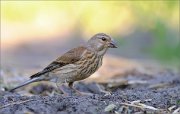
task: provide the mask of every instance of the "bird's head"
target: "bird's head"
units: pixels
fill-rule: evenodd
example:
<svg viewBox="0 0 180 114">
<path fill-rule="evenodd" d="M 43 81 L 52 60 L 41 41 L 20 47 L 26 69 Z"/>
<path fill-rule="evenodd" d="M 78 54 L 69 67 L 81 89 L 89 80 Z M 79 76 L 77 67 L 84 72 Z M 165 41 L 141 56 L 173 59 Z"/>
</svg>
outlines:
<svg viewBox="0 0 180 114">
<path fill-rule="evenodd" d="M 88 48 L 89 47 L 95 51 L 97 51 L 99 55 L 104 55 L 108 48 L 117 48 L 117 46 L 113 39 L 108 35 L 104 33 L 99 33 L 97 34 L 96 34 L 89 40 L 87 44 L 88 44 Z"/>
</svg>

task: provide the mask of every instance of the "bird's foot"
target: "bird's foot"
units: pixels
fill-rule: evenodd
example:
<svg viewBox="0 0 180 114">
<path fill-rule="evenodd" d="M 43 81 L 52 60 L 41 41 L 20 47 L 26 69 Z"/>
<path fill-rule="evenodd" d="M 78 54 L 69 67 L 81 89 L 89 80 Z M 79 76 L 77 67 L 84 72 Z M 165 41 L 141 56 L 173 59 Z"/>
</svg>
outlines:
<svg viewBox="0 0 180 114">
<path fill-rule="evenodd" d="M 91 93 L 81 92 L 72 87 L 67 87 L 66 85 L 62 85 L 58 88 L 59 90 L 58 94 L 61 95 L 62 95 L 62 92 L 64 96 L 90 96 L 94 95 Z"/>
</svg>

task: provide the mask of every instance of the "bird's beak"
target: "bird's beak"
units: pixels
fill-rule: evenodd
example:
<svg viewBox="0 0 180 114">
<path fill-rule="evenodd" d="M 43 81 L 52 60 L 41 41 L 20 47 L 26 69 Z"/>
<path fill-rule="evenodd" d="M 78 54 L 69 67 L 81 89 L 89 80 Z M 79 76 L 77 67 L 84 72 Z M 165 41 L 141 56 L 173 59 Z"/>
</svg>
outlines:
<svg viewBox="0 0 180 114">
<path fill-rule="evenodd" d="M 108 47 L 111 48 L 117 48 L 117 44 L 112 40 L 109 44 Z"/>
</svg>

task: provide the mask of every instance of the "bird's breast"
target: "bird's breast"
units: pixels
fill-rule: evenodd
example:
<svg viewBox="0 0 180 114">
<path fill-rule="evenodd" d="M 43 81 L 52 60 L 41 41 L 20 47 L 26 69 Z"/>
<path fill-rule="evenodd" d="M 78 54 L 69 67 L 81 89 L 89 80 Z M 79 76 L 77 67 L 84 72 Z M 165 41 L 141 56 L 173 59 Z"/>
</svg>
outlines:
<svg viewBox="0 0 180 114">
<path fill-rule="evenodd" d="M 94 53 L 90 53 L 88 54 L 80 60 L 78 66 L 79 66 L 78 70 L 79 68 L 79 72 L 78 79 L 80 80 L 84 79 L 88 77 L 96 71 L 98 70 L 98 69 L 102 64 L 102 57 L 101 57 Z"/>
</svg>

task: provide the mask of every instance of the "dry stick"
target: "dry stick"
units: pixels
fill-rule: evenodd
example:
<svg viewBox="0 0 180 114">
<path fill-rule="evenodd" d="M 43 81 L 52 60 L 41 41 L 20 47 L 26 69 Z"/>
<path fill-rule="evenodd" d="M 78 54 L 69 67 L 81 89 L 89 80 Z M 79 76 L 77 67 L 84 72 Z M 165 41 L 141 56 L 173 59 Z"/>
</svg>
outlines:
<svg viewBox="0 0 180 114">
<path fill-rule="evenodd" d="M 119 104 L 124 105 L 134 107 L 142 109 L 144 109 L 140 106 L 135 105 L 126 103 L 121 103 Z"/>
<path fill-rule="evenodd" d="M 180 111 L 180 107 L 175 110 L 174 111 L 172 114 L 179 114 Z"/>
<path fill-rule="evenodd" d="M 28 102 L 35 100 L 36 99 L 30 99 L 28 100 L 17 102 L 10 103 L 6 105 L 0 107 L 0 109 L 5 108 L 12 105 L 20 104 Z"/>
<path fill-rule="evenodd" d="M 150 109 L 156 111 L 160 110 L 159 111 L 162 109 L 158 109 L 153 107 L 148 108 L 150 107 L 145 107 L 138 105 L 126 103 L 121 103 L 121 105 L 124 105 L 138 108 L 142 109 L 142 110 L 146 108 L 146 109 Z"/>
</svg>

